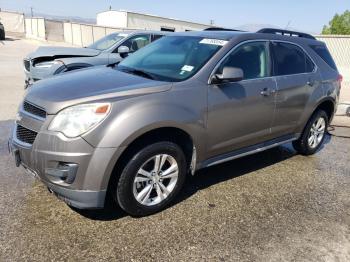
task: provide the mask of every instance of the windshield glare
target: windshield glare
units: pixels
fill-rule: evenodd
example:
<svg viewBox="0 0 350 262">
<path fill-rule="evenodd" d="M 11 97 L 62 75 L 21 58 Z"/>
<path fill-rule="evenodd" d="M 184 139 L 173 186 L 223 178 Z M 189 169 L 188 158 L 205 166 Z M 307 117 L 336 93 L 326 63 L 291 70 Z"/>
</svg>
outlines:
<svg viewBox="0 0 350 262">
<path fill-rule="evenodd" d="M 217 40 L 216 44 L 210 41 L 210 39 L 204 39 L 201 37 L 177 36 L 168 36 L 162 38 L 132 54 L 118 65 L 118 69 L 127 71 L 130 70 L 140 70 L 149 74 L 152 75 L 155 80 L 172 82 L 185 80 L 191 77 L 203 67 L 207 62 L 222 46 L 226 41 Z"/>
<path fill-rule="evenodd" d="M 112 33 L 102 38 L 87 47 L 90 48 L 100 50 L 102 51 L 107 49 L 111 47 L 118 42 L 125 38 L 126 36 L 125 34 L 117 33 Z"/>
</svg>

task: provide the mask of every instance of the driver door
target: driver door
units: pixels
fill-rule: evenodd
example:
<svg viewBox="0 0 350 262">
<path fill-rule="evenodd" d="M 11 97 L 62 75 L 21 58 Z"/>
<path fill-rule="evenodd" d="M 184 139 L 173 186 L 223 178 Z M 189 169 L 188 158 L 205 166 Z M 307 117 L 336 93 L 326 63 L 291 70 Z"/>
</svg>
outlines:
<svg viewBox="0 0 350 262">
<path fill-rule="evenodd" d="M 271 129 L 271 125 L 273 120 L 275 105 L 276 83 L 274 79 L 270 77 L 271 69 L 268 45 L 268 41 L 257 41 L 255 42 L 248 42 L 235 48 L 223 60 L 214 73 L 221 74 L 224 67 L 234 67 L 242 69 L 244 74 L 244 79 L 237 82 L 222 82 L 218 84 L 209 84 L 208 89 L 208 139 L 207 146 L 209 157 L 225 153 L 245 147 L 257 144 L 270 139 Z"/>
</svg>

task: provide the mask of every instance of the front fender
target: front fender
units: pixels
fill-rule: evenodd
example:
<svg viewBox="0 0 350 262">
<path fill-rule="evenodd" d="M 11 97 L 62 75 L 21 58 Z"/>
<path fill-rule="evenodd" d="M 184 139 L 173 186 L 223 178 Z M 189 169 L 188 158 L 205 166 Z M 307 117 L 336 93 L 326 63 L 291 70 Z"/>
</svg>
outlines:
<svg viewBox="0 0 350 262">
<path fill-rule="evenodd" d="M 167 92 L 162 92 L 154 94 L 146 95 L 127 99 L 115 102 L 112 107 L 109 117 L 95 130 L 83 138 L 89 143 L 96 147 L 126 147 L 137 138 L 146 133 L 152 130 L 165 127 L 171 127 L 180 129 L 188 134 L 192 139 L 197 149 L 198 153 L 202 152 L 204 143 L 200 143 L 201 139 L 204 139 L 205 133 L 205 124 L 204 120 L 206 111 L 202 109 L 194 103 L 190 103 L 184 99 L 178 99 Z"/>
</svg>

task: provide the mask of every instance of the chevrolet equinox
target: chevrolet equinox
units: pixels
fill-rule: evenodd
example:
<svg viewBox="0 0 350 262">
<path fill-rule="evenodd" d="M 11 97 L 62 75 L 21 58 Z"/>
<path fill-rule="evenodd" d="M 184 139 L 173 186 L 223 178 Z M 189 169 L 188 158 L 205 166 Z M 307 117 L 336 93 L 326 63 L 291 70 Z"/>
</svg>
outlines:
<svg viewBox="0 0 350 262">
<path fill-rule="evenodd" d="M 319 150 L 325 138 L 327 127 L 336 109 L 342 79 L 324 43 L 307 34 L 282 30 L 264 29 L 256 33 L 228 31 L 210 31 L 175 33 L 146 46 L 119 63 L 71 72 L 35 83 L 21 103 L 9 145 L 17 166 L 21 165 L 30 173 L 35 175 L 58 197 L 70 205 L 80 209 L 103 208 L 107 198 L 114 200 L 120 207 L 133 216 L 149 215 L 165 208 L 179 193 L 188 174 L 193 174 L 197 170 L 291 142 L 296 150 L 303 155 L 311 155 Z"/>
</svg>

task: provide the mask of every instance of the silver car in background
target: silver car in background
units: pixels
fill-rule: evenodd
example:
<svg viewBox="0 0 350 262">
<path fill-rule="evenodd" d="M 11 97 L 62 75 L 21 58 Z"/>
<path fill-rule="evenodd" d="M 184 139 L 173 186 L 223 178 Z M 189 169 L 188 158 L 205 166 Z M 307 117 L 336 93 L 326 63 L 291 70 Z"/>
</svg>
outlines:
<svg viewBox="0 0 350 262">
<path fill-rule="evenodd" d="M 25 88 L 26 88 L 36 81 L 58 74 L 74 70 L 99 65 L 106 65 L 120 62 L 123 58 L 165 35 L 167 33 L 154 31 L 130 31 L 126 32 L 118 32 L 110 34 L 95 42 L 87 47 L 82 48 L 70 47 L 56 47 L 50 46 L 40 47 L 34 52 L 28 55 L 24 60 L 24 69 L 26 77 L 25 84 Z"/>
</svg>

